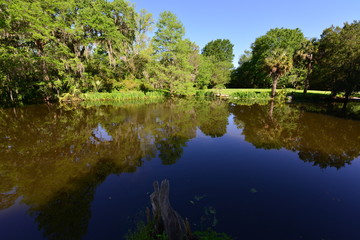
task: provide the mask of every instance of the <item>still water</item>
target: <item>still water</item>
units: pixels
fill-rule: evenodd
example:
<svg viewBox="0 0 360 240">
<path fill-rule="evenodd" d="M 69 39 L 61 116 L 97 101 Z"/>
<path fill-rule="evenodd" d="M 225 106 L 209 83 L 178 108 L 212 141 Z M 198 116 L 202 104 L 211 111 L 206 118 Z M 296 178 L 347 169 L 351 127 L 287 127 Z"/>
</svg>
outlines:
<svg viewBox="0 0 360 240">
<path fill-rule="evenodd" d="M 106 106 L 87 105 L 66 107 L 39 105 L 0 110 L 0 239 L 122 239 L 139 221 L 144 220 L 144 209 L 150 205 L 149 196 L 153 190 L 152 183 L 156 180 L 170 179 L 170 202 L 183 218 L 188 217 L 194 231 L 209 228 L 226 233 L 236 239 L 349 239 L 360 239 L 360 121 L 333 116 L 327 110 L 319 111 L 317 106 L 285 105 L 233 104 L 223 101 L 202 101 L 178 99 L 163 103 L 125 104 Z"/>
</svg>

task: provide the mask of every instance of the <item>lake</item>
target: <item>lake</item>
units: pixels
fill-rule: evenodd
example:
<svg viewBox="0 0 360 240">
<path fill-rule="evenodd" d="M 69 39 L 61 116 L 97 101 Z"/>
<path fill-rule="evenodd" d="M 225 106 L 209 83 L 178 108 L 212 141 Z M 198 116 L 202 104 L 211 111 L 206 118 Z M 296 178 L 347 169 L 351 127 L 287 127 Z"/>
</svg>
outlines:
<svg viewBox="0 0 360 240">
<path fill-rule="evenodd" d="M 352 120 L 351 114 L 341 118 L 333 105 L 295 104 L 237 104 L 221 101 L 175 99 L 161 103 L 133 103 L 106 105 L 96 104 L 65 106 L 32 105 L 20 108 L 0 109 L 0 239 L 121 239 L 141 221 L 145 220 L 145 208 L 150 205 L 149 195 L 153 192 L 153 182 L 168 179 L 170 183 L 170 200 L 173 207 L 183 217 L 189 219 L 193 230 L 213 229 L 219 232 L 224 232 L 235 239 L 327 239 L 360 239 L 360 120 Z"/>
</svg>

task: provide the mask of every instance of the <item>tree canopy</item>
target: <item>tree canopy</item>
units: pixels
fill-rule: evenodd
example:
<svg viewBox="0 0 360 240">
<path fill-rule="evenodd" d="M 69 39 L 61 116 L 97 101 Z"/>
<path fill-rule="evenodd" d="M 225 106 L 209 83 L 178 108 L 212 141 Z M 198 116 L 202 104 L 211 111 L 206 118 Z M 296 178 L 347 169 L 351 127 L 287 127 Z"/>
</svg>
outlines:
<svg viewBox="0 0 360 240">
<path fill-rule="evenodd" d="M 314 81 L 320 82 L 321 84 L 333 92 L 333 96 L 342 91 L 347 99 L 353 92 L 360 90 L 360 22 L 355 21 L 352 23 L 345 23 L 343 28 L 333 26 L 324 30 L 319 41 L 319 51 L 316 57 L 318 64 L 315 66 Z"/>
<path fill-rule="evenodd" d="M 232 63 L 234 57 L 233 50 L 234 45 L 227 39 L 218 39 L 209 42 L 206 45 L 202 50 L 202 55 L 209 57 L 212 56 L 214 59 L 214 61 L 221 62 L 227 62 Z"/>
<path fill-rule="evenodd" d="M 273 97 L 277 87 L 303 88 L 305 93 L 309 87 L 318 89 L 331 90 L 333 94 L 344 93 L 346 99 L 360 88 L 359 80 L 359 22 L 345 23 L 343 27 L 332 27 L 325 29 L 320 39 L 306 39 L 300 29 L 274 28 L 255 40 L 250 51 L 246 51 L 239 59 L 239 68 L 233 69 L 233 45 L 228 38 L 212 40 L 205 45 L 200 54 L 198 45 L 185 37 L 185 27 L 173 12 L 166 11 L 161 13 L 156 24 L 152 15 L 145 10 L 136 11 L 133 5 L 125 0 L 85 0 L 81 1 L 71 0 L 65 2 L 58 0 L 13 0 L 0 3 L 0 103 L 25 103 L 58 100 L 67 96 L 75 96 L 85 92 L 109 92 L 123 90 L 161 90 L 173 95 L 186 95 L 193 94 L 195 89 L 234 87 L 273 87 Z"/>
</svg>

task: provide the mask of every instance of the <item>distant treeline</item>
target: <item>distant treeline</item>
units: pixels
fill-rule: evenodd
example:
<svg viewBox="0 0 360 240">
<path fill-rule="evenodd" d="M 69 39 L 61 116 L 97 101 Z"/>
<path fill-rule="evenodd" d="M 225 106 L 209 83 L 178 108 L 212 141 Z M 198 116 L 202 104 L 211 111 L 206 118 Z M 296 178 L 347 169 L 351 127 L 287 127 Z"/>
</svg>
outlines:
<svg viewBox="0 0 360 240">
<path fill-rule="evenodd" d="M 250 51 L 245 53 L 240 59 L 238 69 L 233 69 L 233 45 L 228 39 L 219 39 L 211 41 L 200 51 L 199 47 L 188 39 L 184 39 L 185 29 L 174 13 L 166 11 L 161 13 L 156 24 L 151 14 L 144 10 L 136 12 L 134 6 L 123 0 L 70 0 L 65 2 L 58 0 L 2 0 L 0 4 L 0 103 L 47 101 L 57 100 L 70 95 L 75 96 L 85 92 L 109 92 L 123 90 L 139 90 L 148 91 L 160 89 L 172 95 L 186 95 L 194 93 L 195 89 L 234 87 L 267 87 L 274 86 L 274 94 L 277 85 L 308 89 L 308 85 L 321 89 L 331 90 L 335 93 L 344 91 L 348 96 L 354 91 L 359 90 L 360 42 L 360 23 L 345 24 L 343 28 L 333 27 L 325 30 L 320 40 L 306 39 L 299 29 L 272 29 L 265 35 L 255 40 Z"/>
</svg>

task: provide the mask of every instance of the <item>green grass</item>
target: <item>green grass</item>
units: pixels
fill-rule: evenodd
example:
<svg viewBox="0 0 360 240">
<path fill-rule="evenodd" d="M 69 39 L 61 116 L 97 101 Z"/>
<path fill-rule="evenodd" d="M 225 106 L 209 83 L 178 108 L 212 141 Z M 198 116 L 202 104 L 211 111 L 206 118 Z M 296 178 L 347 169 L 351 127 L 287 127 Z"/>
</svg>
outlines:
<svg viewBox="0 0 360 240">
<path fill-rule="evenodd" d="M 270 94 L 271 90 L 270 88 L 263 89 L 259 88 L 240 88 L 236 89 L 234 88 L 230 88 L 228 89 L 215 89 L 197 90 L 200 92 L 211 92 L 218 93 L 220 92 L 221 94 L 230 95 L 237 92 L 258 92 L 262 93 L 266 92 Z M 332 92 L 328 91 L 309 90 L 308 89 L 308 93 L 312 93 L 326 95 L 328 95 Z M 289 88 L 291 89 L 286 89 L 286 91 L 290 92 L 303 93 L 303 90 L 299 90 L 293 89 Z M 277 91 L 281 91 L 283 89 L 277 89 Z"/>
<path fill-rule="evenodd" d="M 232 89 L 228 88 L 230 89 L 214 89 L 198 90 L 198 93 L 207 93 L 211 92 L 217 94 L 219 93 L 225 95 L 231 95 L 235 93 L 242 92 L 258 92 L 262 93 L 266 92 L 269 93 L 272 91 L 269 89 L 248 89 L 244 88 L 240 89 Z"/>
<path fill-rule="evenodd" d="M 118 91 L 120 92 L 104 93 L 83 93 L 78 96 L 78 99 L 87 102 L 119 102 L 131 100 L 141 100 L 160 99 L 164 98 L 168 94 L 164 91 L 151 91 L 147 92 L 137 91 Z M 270 95 L 272 90 L 268 89 L 247 89 L 215 89 L 199 90 L 195 93 L 197 97 L 214 97 L 219 94 L 223 95 L 227 95 L 231 101 L 266 101 L 271 99 Z M 309 90 L 307 94 L 303 94 L 303 90 L 287 89 L 278 89 L 276 99 L 281 101 L 287 97 L 285 96 L 292 96 L 294 101 L 319 101 L 328 99 L 330 95 L 331 91 L 323 91 Z M 70 99 L 70 101 L 75 99 Z"/>
<path fill-rule="evenodd" d="M 270 90 L 268 89 L 210 89 L 206 90 L 198 90 L 196 94 L 196 96 L 205 97 L 214 97 L 219 94 L 229 96 L 230 99 L 270 99 Z"/>
<path fill-rule="evenodd" d="M 290 93 L 288 94 L 292 96 L 294 101 L 322 101 L 330 99 L 330 95 L 331 93 L 332 92 L 328 91 L 309 90 L 305 95 L 302 90 L 293 90 L 289 92 Z"/>
<path fill-rule="evenodd" d="M 197 91 L 197 96 L 208 97 L 215 97 L 217 94 L 226 95 L 230 98 L 231 101 L 241 101 L 245 100 L 258 101 L 265 101 L 271 99 L 270 94 L 271 96 L 271 89 L 247 89 L 215 89 L 201 90 Z M 277 99 L 286 99 L 286 96 L 292 96 L 293 100 L 306 101 L 314 101 L 321 100 L 325 99 L 329 97 L 331 92 L 329 91 L 325 91 L 309 90 L 307 94 L 303 94 L 303 90 L 287 89 L 277 89 Z"/>
<path fill-rule="evenodd" d="M 135 100 L 148 99 L 161 98 L 165 97 L 165 92 L 161 91 L 155 91 L 145 92 L 147 93 L 140 91 L 119 91 L 121 92 L 103 93 L 84 93 L 79 96 L 81 100 L 86 101 L 114 101 Z"/>
</svg>

